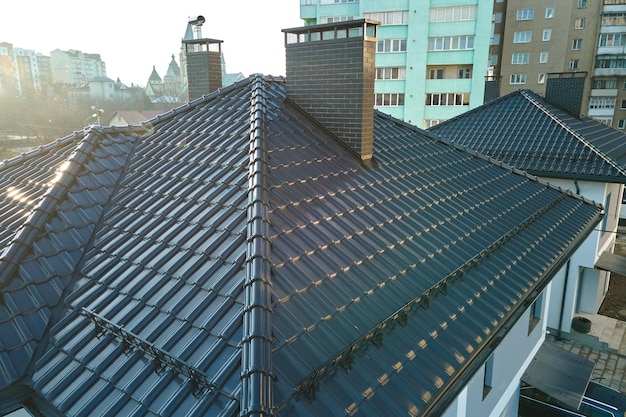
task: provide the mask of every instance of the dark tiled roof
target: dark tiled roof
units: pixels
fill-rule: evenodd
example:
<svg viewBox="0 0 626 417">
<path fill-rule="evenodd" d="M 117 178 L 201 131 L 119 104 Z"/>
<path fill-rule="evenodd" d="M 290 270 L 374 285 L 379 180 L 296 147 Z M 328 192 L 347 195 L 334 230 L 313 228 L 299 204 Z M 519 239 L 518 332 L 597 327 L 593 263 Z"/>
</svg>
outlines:
<svg viewBox="0 0 626 417">
<path fill-rule="evenodd" d="M 9 401 L 16 385 L 61 414 L 76 416 L 237 416 L 274 403 L 277 415 L 312 416 L 350 414 L 367 416 L 439 413 L 446 405 L 446 396 L 459 389 L 500 337 L 599 220 L 601 208 L 430 137 L 424 132 L 377 112 L 375 118 L 375 164 L 367 169 L 326 130 L 285 98 L 284 80 L 256 76 L 156 118 L 143 132 L 126 128 L 95 129 L 28 157 L 28 166 L 11 162 L 0 167 L 0 179 L 15 179 L 16 193 L 29 184 L 16 176 L 54 172 L 69 153 L 74 150 L 57 181 L 39 191 L 37 202 L 24 207 L 5 198 L 4 204 L 34 213 L 22 224 L 11 220 L 11 211 L 0 213 L 7 235 L 0 265 L 3 302 L 0 312 L 0 400 Z"/>
<path fill-rule="evenodd" d="M 497 160 L 536 175 L 544 177 L 575 179 L 584 179 L 592 181 L 626 183 L 626 135 L 608 126 L 588 118 L 579 119 L 553 105 L 538 95 L 526 90 L 519 90 L 430 128 L 432 132 L 455 143 L 489 156 Z"/>
</svg>

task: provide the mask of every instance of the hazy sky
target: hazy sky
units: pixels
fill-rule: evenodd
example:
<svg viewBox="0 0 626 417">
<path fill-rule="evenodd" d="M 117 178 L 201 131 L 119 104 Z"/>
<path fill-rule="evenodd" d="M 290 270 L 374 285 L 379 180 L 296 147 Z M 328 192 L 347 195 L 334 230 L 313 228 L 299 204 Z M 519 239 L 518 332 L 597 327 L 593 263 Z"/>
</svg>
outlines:
<svg viewBox="0 0 626 417">
<path fill-rule="evenodd" d="M 222 49 L 226 62 L 226 68 L 229 73 L 284 75 L 284 46 L 282 29 L 302 26 L 302 21 L 299 17 L 299 0 L 172 0 L 162 1 L 128 0 L 87 1 L 81 0 L 2 0 L 3 11 L 0 15 L 0 42 L 10 42 L 15 47 L 33 50 L 47 55 L 54 49 L 68 50 L 73 49 L 88 53 L 98 53 L 106 64 L 107 76 L 113 79 L 118 78 L 127 85 L 133 83 L 145 86 L 154 64 L 160 76 L 164 76 L 173 52 L 177 60 L 189 16 L 203 15 L 206 21 L 202 29 L 203 37 L 223 40 Z"/>
</svg>

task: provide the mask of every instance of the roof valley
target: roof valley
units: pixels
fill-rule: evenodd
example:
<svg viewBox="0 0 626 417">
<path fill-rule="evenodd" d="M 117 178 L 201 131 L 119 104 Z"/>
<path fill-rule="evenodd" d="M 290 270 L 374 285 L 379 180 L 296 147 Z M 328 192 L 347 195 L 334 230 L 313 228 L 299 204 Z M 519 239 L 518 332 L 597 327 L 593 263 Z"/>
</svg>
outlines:
<svg viewBox="0 0 626 417">
<path fill-rule="evenodd" d="M 269 202 L 269 165 L 266 133 L 267 99 L 266 82 L 259 76 L 251 83 L 251 98 L 249 144 L 249 158 L 247 224 L 247 247 L 246 276 L 244 285 L 245 301 L 243 314 L 242 363 L 241 377 L 242 381 L 241 415 L 274 416 L 273 393 L 272 385 L 274 377 L 272 368 L 271 299 L 272 291 L 271 282 Z"/>
</svg>

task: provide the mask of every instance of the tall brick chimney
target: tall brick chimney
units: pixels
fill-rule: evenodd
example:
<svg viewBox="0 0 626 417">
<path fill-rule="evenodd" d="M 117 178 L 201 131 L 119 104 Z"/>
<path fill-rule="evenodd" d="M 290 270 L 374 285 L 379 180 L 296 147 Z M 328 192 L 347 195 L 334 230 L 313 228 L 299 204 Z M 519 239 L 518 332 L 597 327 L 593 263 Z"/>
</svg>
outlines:
<svg viewBox="0 0 626 417">
<path fill-rule="evenodd" d="M 373 147 L 375 60 L 378 22 L 366 19 L 351 21 L 309 26 L 282 30 L 285 34 L 287 87 L 287 96 L 314 117 L 359 155 L 363 161 L 371 161 Z"/>
<path fill-rule="evenodd" d="M 188 22 L 188 34 L 182 42 L 185 48 L 187 81 L 188 85 L 189 100 L 193 100 L 218 89 L 222 87 L 221 52 L 221 40 L 203 38 L 201 30 L 202 25 L 205 21 L 204 16 L 198 16 Z"/>
</svg>

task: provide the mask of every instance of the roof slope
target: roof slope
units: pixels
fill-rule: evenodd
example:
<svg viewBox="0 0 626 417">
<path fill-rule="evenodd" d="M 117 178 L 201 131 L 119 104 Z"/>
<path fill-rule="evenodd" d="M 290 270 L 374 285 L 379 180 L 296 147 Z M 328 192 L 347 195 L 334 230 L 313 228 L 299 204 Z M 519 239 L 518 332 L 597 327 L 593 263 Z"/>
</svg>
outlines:
<svg viewBox="0 0 626 417">
<path fill-rule="evenodd" d="M 579 119 L 553 105 L 538 95 L 527 90 L 517 90 L 491 102 L 428 129 L 441 137 L 467 148 L 480 152 L 506 164 L 543 177 L 575 179 L 584 179 L 592 181 L 626 183 L 626 136 L 617 130 L 589 118 Z"/>
<path fill-rule="evenodd" d="M 0 338 L 0 404 L 15 401 L 16 386 L 48 415 L 89 416 L 227 416 L 264 414 L 311 416 L 344 414 L 359 415 L 436 415 L 443 410 L 503 334 L 600 219 L 600 207 L 428 136 L 422 131 L 377 112 L 375 118 L 375 165 L 367 169 L 323 127 L 285 98 L 284 80 L 256 76 L 155 118 L 143 132 L 126 128 L 93 129 L 75 145 L 68 172 L 60 177 L 65 188 L 42 187 L 36 232 L 22 240 L 23 229 L 1 211 L 0 220 L 13 233 L 0 261 L 5 302 L 0 313 L 0 326 L 10 327 L 16 342 Z M 28 159 L 33 172 L 54 172 L 62 161 L 45 155 L 67 155 L 70 143 L 61 143 Z M 25 168 L 13 162 L 0 167 L 0 178 L 13 178 Z"/>
</svg>

